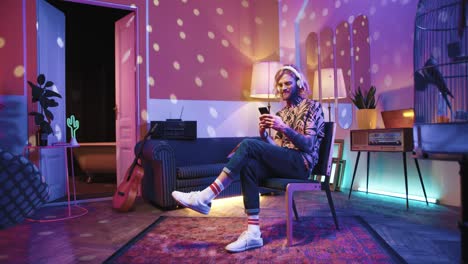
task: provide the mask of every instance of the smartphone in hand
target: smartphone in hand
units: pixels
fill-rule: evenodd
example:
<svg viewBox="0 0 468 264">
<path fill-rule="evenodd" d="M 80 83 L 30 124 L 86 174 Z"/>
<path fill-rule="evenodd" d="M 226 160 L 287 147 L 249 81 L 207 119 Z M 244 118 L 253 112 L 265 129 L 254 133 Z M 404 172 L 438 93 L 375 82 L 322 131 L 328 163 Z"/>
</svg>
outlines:
<svg viewBox="0 0 468 264">
<path fill-rule="evenodd" d="M 267 107 L 260 107 L 258 108 L 260 113 L 263 114 L 269 114 L 269 111 Z"/>
</svg>

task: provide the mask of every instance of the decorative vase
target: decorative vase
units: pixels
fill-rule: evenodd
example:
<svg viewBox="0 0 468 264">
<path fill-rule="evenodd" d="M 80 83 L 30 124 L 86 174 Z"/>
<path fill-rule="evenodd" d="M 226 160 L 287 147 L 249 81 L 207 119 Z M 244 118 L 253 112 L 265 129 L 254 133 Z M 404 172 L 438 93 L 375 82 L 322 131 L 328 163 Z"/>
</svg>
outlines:
<svg viewBox="0 0 468 264">
<path fill-rule="evenodd" d="M 359 129 L 374 129 L 376 128 L 377 120 L 377 109 L 357 109 L 356 114 L 357 120 L 357 124 Z"/>
<path fill-rule="evenodd" d="M 79 146 L 79 144 L 76 139 L 77 138 L 73 137 L 70 139 L 70 145 L 73 146 Z"/>
</svg>

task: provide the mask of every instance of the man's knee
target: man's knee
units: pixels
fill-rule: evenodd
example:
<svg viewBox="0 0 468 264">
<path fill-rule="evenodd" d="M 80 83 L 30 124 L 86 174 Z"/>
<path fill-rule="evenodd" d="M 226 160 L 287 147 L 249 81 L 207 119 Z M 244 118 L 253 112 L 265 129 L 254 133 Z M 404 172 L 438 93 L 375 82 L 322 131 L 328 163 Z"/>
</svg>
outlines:
<svg viewBox="0 0 468 264">
<path fill-rule="evenodd" d="M 240 144 L 240 147 L 244 147 L 242 148 L 250 150 L 256 148 L 257 148 L 261 145 L 262 141 L 255 139 L 250 138 L 246 139 L 243 139 Z"/>
</svg>

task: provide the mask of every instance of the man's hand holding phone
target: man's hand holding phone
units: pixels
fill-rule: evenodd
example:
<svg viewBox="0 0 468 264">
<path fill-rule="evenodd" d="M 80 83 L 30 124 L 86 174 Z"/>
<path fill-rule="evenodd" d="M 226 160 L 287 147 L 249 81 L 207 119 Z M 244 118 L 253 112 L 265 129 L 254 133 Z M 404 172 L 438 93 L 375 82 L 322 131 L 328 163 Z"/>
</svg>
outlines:
<svg viewBox="0 0 468 264">
<path fill-rule="evenodd" d="M 269 114 L 269 111 L 267 107 L 260 107 L 258 108 L 260 113 L 261 114 Z"/>
<path fill-rule="evenodd" d="M 265 129 L 266 127 L 265 120 L 264 122 L 265 116 L 262 115 L 269 115 L 269 111 L 267 107 L 260 107 L 258 108 L 261 115 L 259 124 L 260 128 L 261 128 Z"/>
</svg>

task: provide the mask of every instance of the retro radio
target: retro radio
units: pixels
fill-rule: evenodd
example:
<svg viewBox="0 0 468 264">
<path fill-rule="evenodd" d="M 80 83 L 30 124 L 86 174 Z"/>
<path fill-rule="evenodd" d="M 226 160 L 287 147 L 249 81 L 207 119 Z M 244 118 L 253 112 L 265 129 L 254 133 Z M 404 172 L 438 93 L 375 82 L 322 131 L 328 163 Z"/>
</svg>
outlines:
<svg viewBox="0 0 468 264">
<path fill-rule="evenodd" d="M 165 121 L 151 121 L 151 126 L 152 128 L 156 122 L 158 125 L 155 131 L 151 136 L 152 139 L 170 139 L 189 140 L 193 140 L 197 138 L 197 121 L 183 121 L 179 119 L 168 119 Z"/>
<path fill-rule="evenodd" d="M 377 152 L 380 151 L 387 152 L 391 151 L 398 152 L 411 152 L 413 149 L 413 128 L 389 128 L 387 129 L 378 129 L 356 130 L 351 130 L 351 142 L 350 146 L 352 151 L 373 151 Z"/>
</svg>

